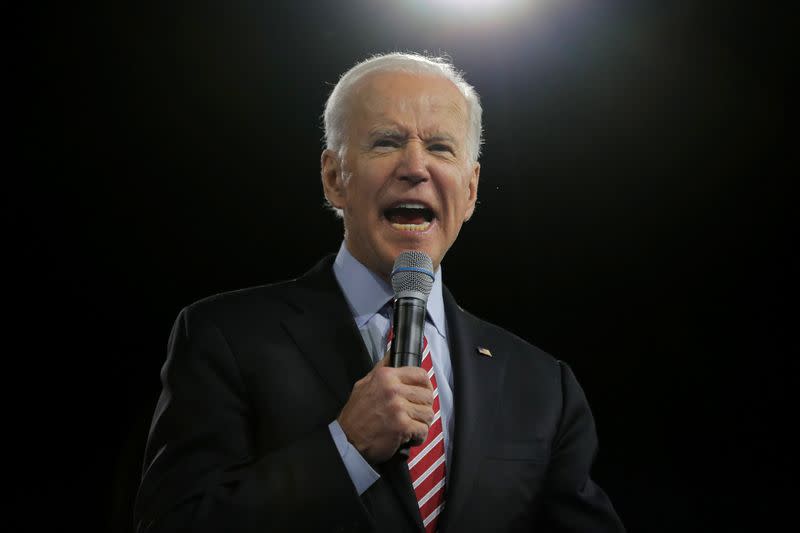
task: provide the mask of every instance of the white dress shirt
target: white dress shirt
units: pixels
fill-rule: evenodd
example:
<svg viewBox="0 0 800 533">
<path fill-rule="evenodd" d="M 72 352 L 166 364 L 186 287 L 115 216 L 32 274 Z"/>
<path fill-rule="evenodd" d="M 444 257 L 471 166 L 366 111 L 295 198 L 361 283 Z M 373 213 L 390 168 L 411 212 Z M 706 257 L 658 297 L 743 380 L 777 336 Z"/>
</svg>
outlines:
<svg viewBox="0 0 800 533">
<path fill-rule="evenodd" d="M 343 241 L 333 265 L 334 274 L 345 296 L 357 327 L 375 364 L 385 355 L 386 340 L 391 324 L 392 301 L 395 294 L 389 284 L 367 268 L 352 256 Z M 453 377 L 447 335 L 447 330 L 442 293 L 442 266 L 436 271 L 433 287 L 427 302 L 427 311 L 424 331 L 430 347 L 433 368 L 436 376 L 446 455 L 445 464 L 449 466 L 452 455 L 453 415 Z M 329 429 L 346 468 L 359 494 L 368 489 L 380 476 L 348 441 L 338 421 L 329 423 Z M 446 468 L 448 478 L 450 469 Z"/>
</svg>

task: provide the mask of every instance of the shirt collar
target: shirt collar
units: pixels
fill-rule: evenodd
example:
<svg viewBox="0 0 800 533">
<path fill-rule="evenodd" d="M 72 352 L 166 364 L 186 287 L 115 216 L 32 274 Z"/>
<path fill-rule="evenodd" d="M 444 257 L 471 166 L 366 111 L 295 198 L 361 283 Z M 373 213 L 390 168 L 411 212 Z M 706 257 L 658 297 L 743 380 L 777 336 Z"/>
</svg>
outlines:
<svg viewBox="0 0 800 533">
<path fill-rule="evenodd" d="M 334 274 L 346 298 L 358 328 L 362 328 L 375 314 L 381 311 L 382 307 L 394 297 L 394 292 L 389 284 L 354 258 L 343 241 L 333 264 Z M 442 337 L 446 338 L 446 327 L 442 291 L 442 269 L 441 264 L 435 273 L 433 286 L 427 301 L 427 316 Z"/>
</svg>

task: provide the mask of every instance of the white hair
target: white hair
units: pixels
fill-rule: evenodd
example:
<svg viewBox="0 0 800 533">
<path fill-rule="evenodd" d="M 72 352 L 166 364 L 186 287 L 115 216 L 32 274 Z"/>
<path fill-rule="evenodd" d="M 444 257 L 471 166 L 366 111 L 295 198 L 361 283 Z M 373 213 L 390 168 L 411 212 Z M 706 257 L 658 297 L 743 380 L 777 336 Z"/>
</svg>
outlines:
<svg viewBox="0 0 800 533">
<path fill-rule="evenodd" d="M 467 140 L 467 153 L 470 162 L 478 162 L 482 140 L 482 109 L 478 94 L 472 86 L 466 82 L 463 76 L 446 57 L 430 57 L 412 53 L 396 53 L 378 54 L 358 63 L 342 75 L 327 99 L 324 114 L 324 126 L 326 147 L 336 152 L 341 158 L 346 138 L 349 98 L 355 86 L 368 74 L 379 72 L 396 72 L 440 76 L 452 82 L 466 99 L 468 117 Z"/>
</svg>

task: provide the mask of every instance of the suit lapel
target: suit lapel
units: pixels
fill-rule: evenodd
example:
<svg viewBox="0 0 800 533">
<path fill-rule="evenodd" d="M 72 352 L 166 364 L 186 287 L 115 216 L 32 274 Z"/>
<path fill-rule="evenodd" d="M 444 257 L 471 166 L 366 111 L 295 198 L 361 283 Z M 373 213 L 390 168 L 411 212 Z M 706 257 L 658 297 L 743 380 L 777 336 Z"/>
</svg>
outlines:
<svg viewBox="0 0 800 533">
<path fill-rule="evenodd" d="M 285 299 L 300 312 L 282 321 L 284 327 L 303 354 L 316 369 L 322 380 L 327 384 L 338 401 L 340 409 L 347 401 L 354 384 L 372 369 L 373 363 L 361 336 L 356 327 L 350 309 L 332 272 L 332 255 L 321 262 L 307 274 L 298 280 L 296 288 Z M 377 468 L 380 474 L 392 488 L 411 521 L 421 530 L 422 524 L 406 461 L 397 456 Z"/>
<path fill-rule="evenodd" d="M 354 383 L 368 373 L 372 367 L 372 361 L 352 318 L 350 310 L 333 274 L 330 256 L 297 281 L 296 290 L 291 291 L 287 297 L 288 302 L 300 312 L 284 320 L 283 325 L 303 354 L 316 369 L 322 379 L 328 385 L 341 406 L 346 403 Z"/>
<path fill-rule="evenodd" d="M 439 530 L 444 531 L 464 511 L 463 507 L 473 487 L 476 473 L 485 454 L 499 401 L 506 363 L 506 356 L 502 353 L 494 353 L 489 357 L 478 352 L 479 347 L 491 347 L 491 339 L 484 338 L 481 330 L 474 327 L 475 319 L 469 316 L 458 306 L 450 292 L 445 288 L 443 292 L 454 376 L 454 399 L 455 421 L 452 466 L 448 482 L 445 507 Z"/>
</svg>

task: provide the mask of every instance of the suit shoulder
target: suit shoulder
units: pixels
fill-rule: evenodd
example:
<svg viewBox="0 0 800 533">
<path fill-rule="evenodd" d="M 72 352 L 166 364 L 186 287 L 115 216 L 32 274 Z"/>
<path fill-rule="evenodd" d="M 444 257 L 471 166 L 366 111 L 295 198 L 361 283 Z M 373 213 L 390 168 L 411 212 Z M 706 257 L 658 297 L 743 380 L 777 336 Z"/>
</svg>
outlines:
<svg viewBox="0 0 800 533">
<path fill-rule="evenodd" d="M 183 313 L 194 318 L 217 320 L 232 317 L 239 317 L 246 314 L 259 313 L 264 313 L 287 306 L 288 296 L 297 285 L 297 278 L 279 282 L 222 292 L 202 298 L 191 303 L 184 308 Z"/>
<path fill-rule="evenodd" d="M 307 301 L 323 293 L 329 293 L 337 287 L 332 271 L 333 255 L 328 255 L 302 276 L 278 282 L 218 293 L 193 302 L 184 308 L 184 313 L 207 317 L 239 315 L 243 313 L 251 314 L 255 311 L 261 313 L 277 310 L 285 311 L 292 308 L 298 309 L 297 303 Z"/>
</svg>

